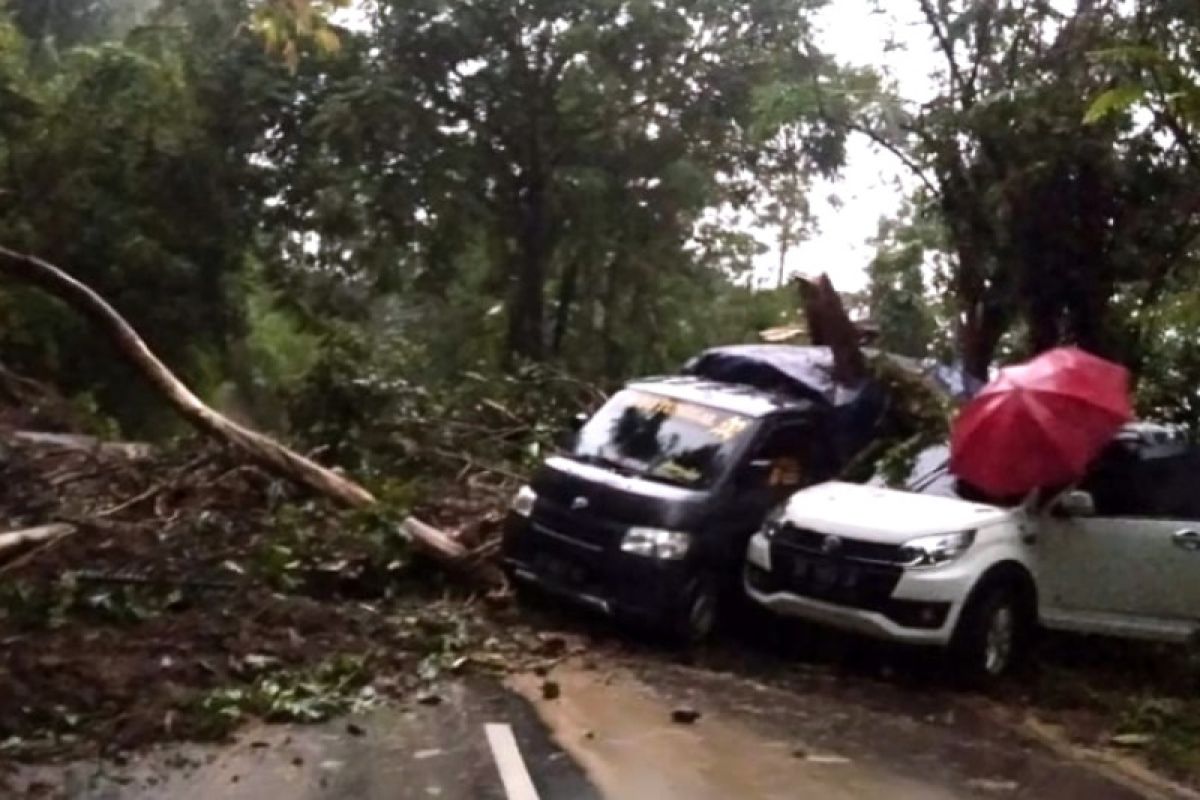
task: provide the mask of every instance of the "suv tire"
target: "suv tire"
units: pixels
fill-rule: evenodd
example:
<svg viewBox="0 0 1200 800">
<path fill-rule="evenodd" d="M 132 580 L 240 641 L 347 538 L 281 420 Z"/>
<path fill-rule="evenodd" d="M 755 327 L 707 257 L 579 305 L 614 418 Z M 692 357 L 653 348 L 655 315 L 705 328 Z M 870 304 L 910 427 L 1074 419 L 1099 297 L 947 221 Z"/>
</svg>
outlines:
<svg viewBox="0 0 1200 800">
<path fill-rule="evenodd" d="M 1032 614 L 1026 595 L 1015 580 L 1005 578 L 987 582 L 972 593 L 957 624 L 951 645 L 951 655 L 960 677 L 970 685 L 983 685 L 994 682 L 1011 673 L 1021 662 L 1026 652 L 1033 626 Z"/>
</svg>

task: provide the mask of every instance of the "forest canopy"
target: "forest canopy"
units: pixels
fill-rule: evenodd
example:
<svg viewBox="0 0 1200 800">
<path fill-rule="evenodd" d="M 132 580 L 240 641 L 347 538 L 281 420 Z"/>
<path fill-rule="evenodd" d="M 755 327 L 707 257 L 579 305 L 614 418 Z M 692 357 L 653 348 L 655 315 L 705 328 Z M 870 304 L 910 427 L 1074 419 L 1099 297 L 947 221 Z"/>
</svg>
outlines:
<svg viewBox="0 0 1200 800">
<path fill-rule="evenodd" d="M 878 328 L 883 348 L 958 362 L 980 377 L 1001 361 L 1070 341 L 1133 366 L 1146 412 L 1192 423 L 1200 356 L 1187 328 L 1200 316 L 1195 284 L 1200 201 L 1194 59 L 1200 15 L 1191 2 L 907 2 L 924 25 L 922 42 L 939 57 L 928 102 L 907 102 L 886 70 L 847 67 L 820 49 L 818 0 L 593 0 L 306 2 L 299 0 L 4 0 L 0 9 L 0 243 L 58 264 L 105 296 L 207 398 L 256 422 L 292 429 L 359 424 L 398 387 L 453 388 L 467 373 L 484 376 L 537 366 L 608 387 L 633 374 L 670 370 L 707 345 L 752 340 L 760 330 L 796 322 L 797 295 L 763 260 L 768 247 L 785 256 L 812 228 L 808 193 L 844 166 L 849 137 L 866 137 L 910 171 L 915 189 L 890 220 L 862 220 L 863 240 L 875 235 L 868 290 L 846 300 Z M 171 431 L 166 414 L 82 321 L 33 290 L 0 284 L 0 357 L 7 367 L 60 385 L 82 407 L 134 434 Z"/>
</svg>

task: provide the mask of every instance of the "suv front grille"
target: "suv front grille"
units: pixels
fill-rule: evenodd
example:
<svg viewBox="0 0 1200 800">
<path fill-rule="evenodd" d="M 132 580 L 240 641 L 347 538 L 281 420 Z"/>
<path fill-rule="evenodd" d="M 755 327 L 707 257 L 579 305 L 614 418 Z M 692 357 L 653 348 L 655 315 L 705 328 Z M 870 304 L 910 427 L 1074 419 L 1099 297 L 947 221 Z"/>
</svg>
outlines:
<svg viewBox="0 0 1200 800">
<path fill-rule="evenodd" d="M 891 596 L 903 573 L 903 568 L 896 563 L 900 548 L 852 539 L 840 539 L 840 546 L 830 551 L 823 550 L 825 535 L 785 525 L 772 537 L 771 550 L 772 570 L 768 580 L 780 591 L 850 607 L 881 611 L 888 607 Z"/>
<path fill-rule="evenodd" d="M 901 564 L 900 546 L 838 537 L 838 545 L 835 551 L 826 546 L 830 536 L 819 532 L 800 528 L 784 523 L 773 537 L 774 542 L 789 549 L 810 554 L 834 556 L 845 559 L 885 564 Z"/>
</svg>

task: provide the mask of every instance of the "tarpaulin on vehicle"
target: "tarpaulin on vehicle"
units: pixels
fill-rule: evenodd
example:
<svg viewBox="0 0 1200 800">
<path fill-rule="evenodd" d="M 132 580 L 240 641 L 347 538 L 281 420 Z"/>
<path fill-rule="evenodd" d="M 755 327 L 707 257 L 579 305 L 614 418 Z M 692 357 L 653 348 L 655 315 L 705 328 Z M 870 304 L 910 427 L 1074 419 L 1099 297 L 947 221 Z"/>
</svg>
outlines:
<svg viewBox="0 0 1200 800">
<path fill-rule="evenodd" d="M 749 385 L 765 390 L 803 396 L 840 406 L 855 403 L 859 398 L 859 391 L 836 386 L 832 378 L 833 358 L 829 347 L 762 344 L 717 347 L 704 351 L 684 365 L 684 373 L 719 381 Z M 885 358 L 897 366 L 925 379 L 931 387 L 954 399 L 970 398 L 984 383 L 965 374 L 960 365 L 946 365 L 931 359 L 917 359 L 871 349 L 863 349 L 868 356 Z"/>
<path fill-rule="evenodd" d="M 762 390 L 802 396 L 810 399 L 832 403 L 836 402 L 834 381 L 832 377 L 833 359 L 829 347 L 774 345 L 734 345 L 709 349 L 690 360 L 684 367 L 684 373 L 723 382 L 750 385 Z"/>
<path fill-rule="evenodd" d="M 829 347 L 777 345 L 737 345 L 714 348 L 703 352 L 685 365 L 684 373 L 719 381 L 753 386 L 758 389 L 804 397 L 833 406 L 833 440 L 842 460 L 847 460 L 873 439 L 887 402 L 886 392 L 878 382 L 869 380 L 857 387 L 838 386 L 832 378 L 833 356 Z"/>
</svg>

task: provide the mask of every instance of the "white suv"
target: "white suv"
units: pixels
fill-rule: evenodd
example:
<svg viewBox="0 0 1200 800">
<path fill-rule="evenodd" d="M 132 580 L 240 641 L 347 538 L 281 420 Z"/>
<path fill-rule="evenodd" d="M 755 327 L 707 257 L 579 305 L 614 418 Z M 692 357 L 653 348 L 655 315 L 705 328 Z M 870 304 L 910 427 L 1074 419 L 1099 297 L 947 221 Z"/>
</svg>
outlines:
<svg viewBox="0 0 1200 800">
<path fill-rule="evenodd" d="M 774 611 L 885 639 L 950 648 L 970 676 L 996 677 L 1012 668 L 1036 624 L 1055 629 L 1178 642 L 1200 637 L 1200 450 L 1166 427 L 1141 424 L 1126 428 L 1080 484 L 1041 503 L 1033 499 L 1012 509 L 976 501 L 943 467 L 927 470 L 904 491 L 831 482 L 801 491 L 775 512 L 748 545 L 745 588 L 752 599 Z M 922 454 L 916 474 L 932 460 L 944 463 L 944 447 Z"/>
</svg>

